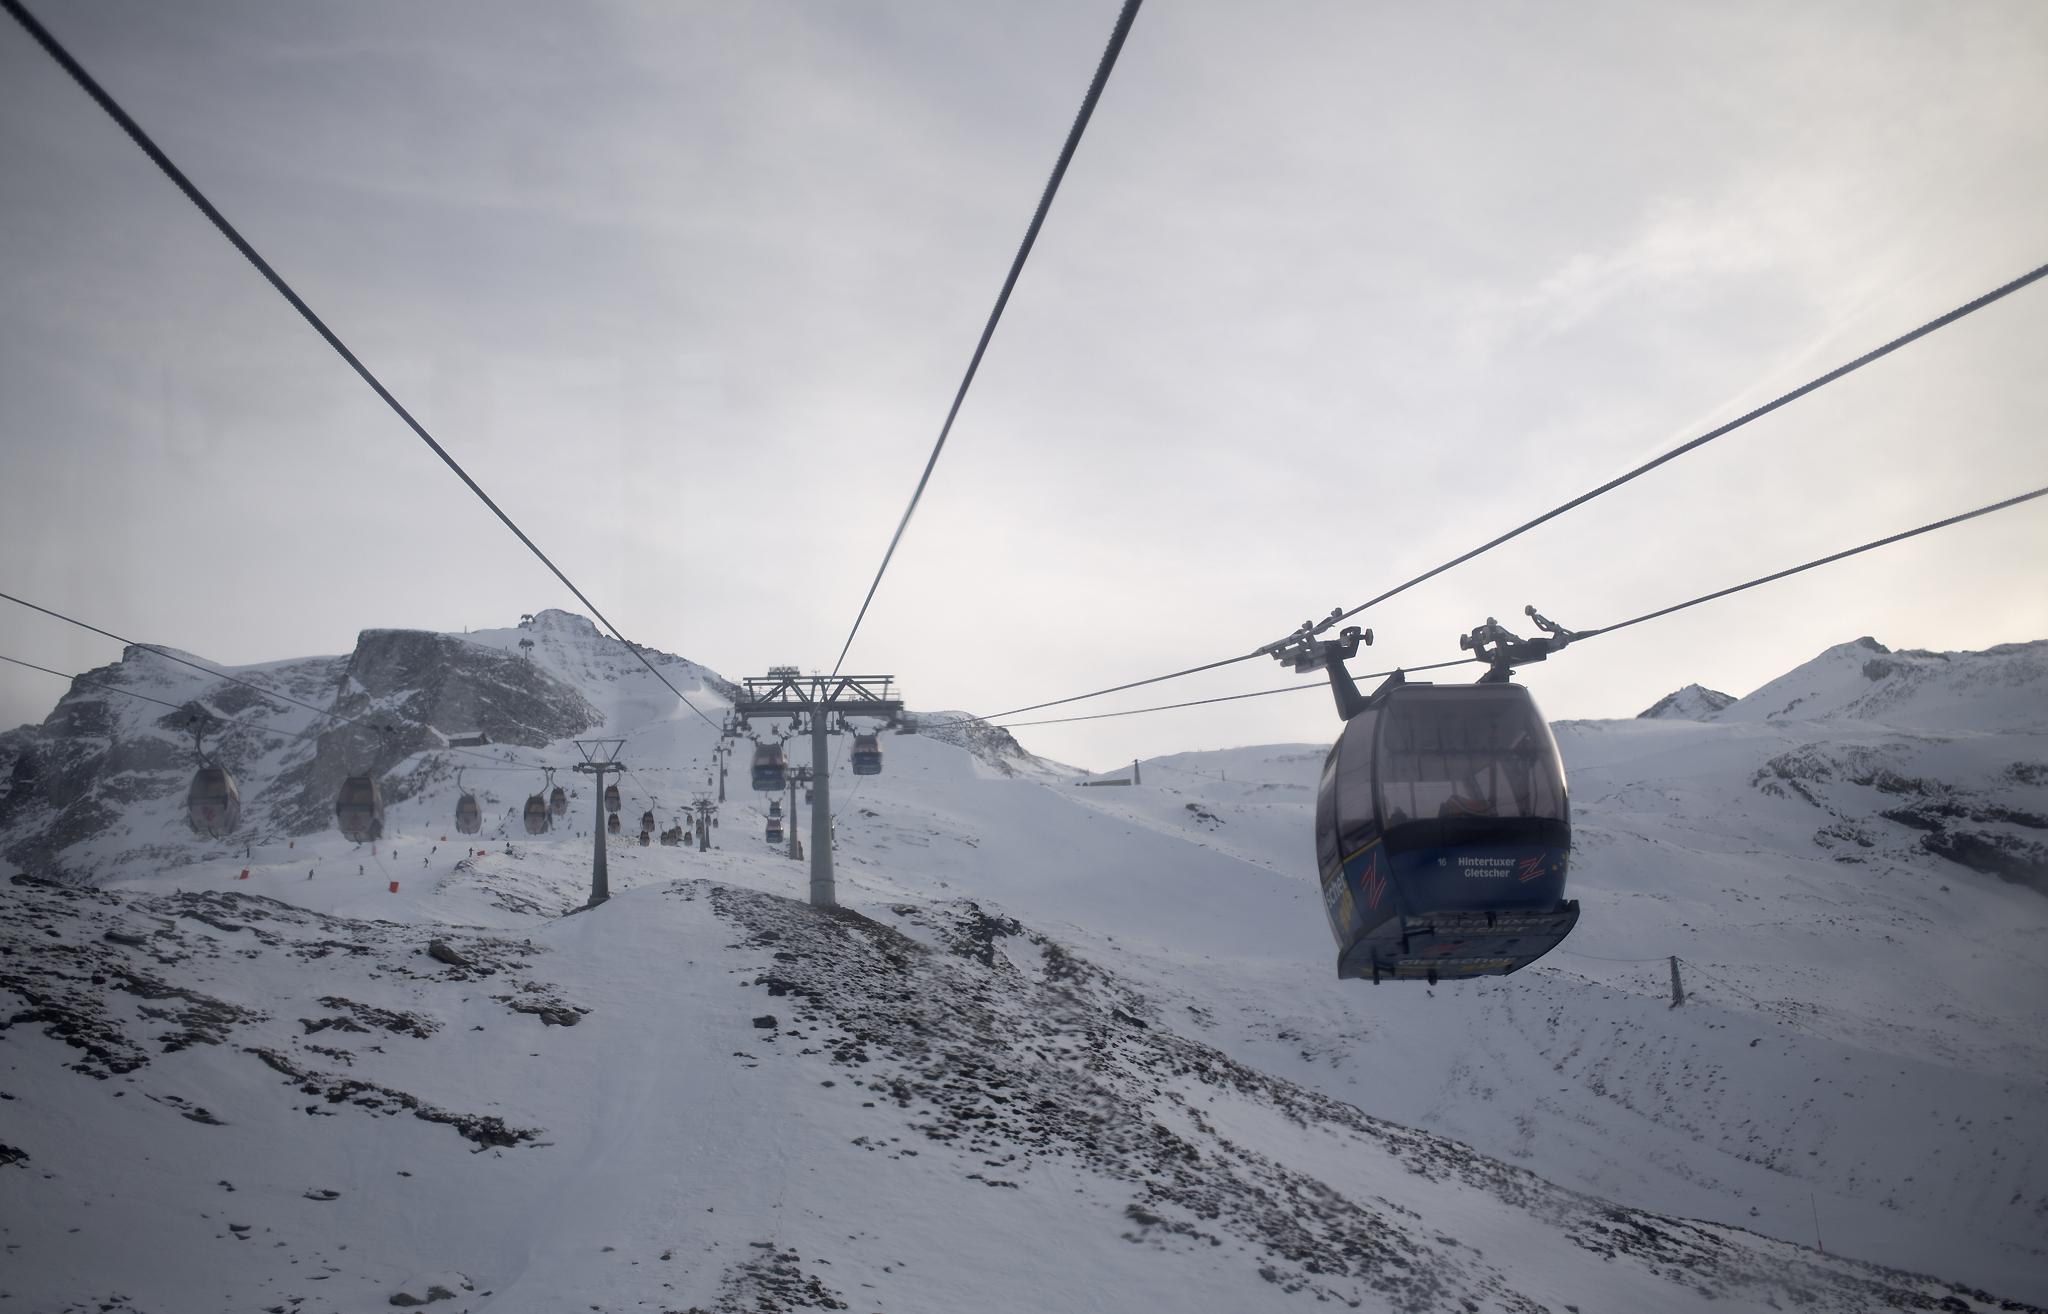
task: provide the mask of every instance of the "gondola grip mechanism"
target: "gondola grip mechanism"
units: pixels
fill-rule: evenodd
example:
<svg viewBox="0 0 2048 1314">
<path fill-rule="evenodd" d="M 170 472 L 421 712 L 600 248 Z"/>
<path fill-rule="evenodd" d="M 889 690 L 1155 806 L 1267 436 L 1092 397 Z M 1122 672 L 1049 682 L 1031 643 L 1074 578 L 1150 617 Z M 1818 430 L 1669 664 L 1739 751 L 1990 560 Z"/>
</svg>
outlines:
<svg viewBox="0 0 2048 1314">
<path fill-rule="evenodd" d="M 1550 653 L 1561 650 L 1581 635 L 1542 616 L 1532 604 L 1524 608 L 1525 614 L 1545 633 L 1541 636 L 1525 639 L 1501 626 L 1493 616 L 1459 639 L 1461 650 L 1472 652 L 1476 660 L 1487 663 L 1490 669 L 1480 678 L 1480 683 L 1500 683 L 1511 679 L 1515 666 L 1544 661 Z"/>
</svg>

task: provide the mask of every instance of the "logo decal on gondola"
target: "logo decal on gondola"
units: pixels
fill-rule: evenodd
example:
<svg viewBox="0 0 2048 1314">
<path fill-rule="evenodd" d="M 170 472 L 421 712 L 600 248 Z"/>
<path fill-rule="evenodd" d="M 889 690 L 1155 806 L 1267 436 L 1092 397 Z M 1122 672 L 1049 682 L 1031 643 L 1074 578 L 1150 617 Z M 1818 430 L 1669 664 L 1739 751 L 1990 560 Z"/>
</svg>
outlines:
<svg viewBox="0 0 2048 1314">
<path fill-rule="evenodd" d="M 1380 869 L 1379 854 L 1375 853 L 1361 883 L 1362 890 L 1365 894 L 1368 908 L 1376 908 L 1385 892 L 1387 882 Z"/>
<path fill-rule="evenodd" d="M 1519 860 L 1516 874 L 1517 880 L 1525 883 L 1546 873 L 1548 864 L 1546 855 Z"/>
</svg>

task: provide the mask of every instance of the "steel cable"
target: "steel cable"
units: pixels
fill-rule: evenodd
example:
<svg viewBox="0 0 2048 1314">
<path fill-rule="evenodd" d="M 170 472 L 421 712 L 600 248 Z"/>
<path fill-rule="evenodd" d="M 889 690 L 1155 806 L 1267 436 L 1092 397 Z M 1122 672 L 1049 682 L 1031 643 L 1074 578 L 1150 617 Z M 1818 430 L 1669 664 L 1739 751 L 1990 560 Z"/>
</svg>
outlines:
<svg viewBox="0 0 2048 1314">
<path fill-rule="evenodd" d="M 344 343 L 110 95 L 18 0 L 0 0 L 2 6 L 24 29 L 118 125 L 241 254 L 416 435 L 620 643 L 624 644 L 681 702 L 716 728 L 717 723 L 693 705 L 555 564 Z"/>
<path fill-rule="evenodd" d="M 2048 495 L 2048 486 L 1878 539 L 1748 581 L 1721 589 L 1622 621 L 1578 634 L 1572 642 L 1578 642 L 1623 629 L 1876 549 L 2016 506 Z"/>
<path fill-rule="evenodd" d="M 306 709 L 347 726 L 382 731 L 385 727 L 367 724 L 359 718 L 345 717 L 329 708 L 324 708 L 188 659 L 162 647 L 133 640 L 61 612 L 0 591 L 0 598 L 128 646 L 141 649 L 214 678 L 249 689 L 265 697 Z M 495 763 L 504 759 L 462 748 L 449 746 L 434 751 L 458 753 Z M 295 731 L 280 731 L 265 726 L 274 733 L 302 734 Z M 120 688 L 113 685 L 99 685 L 108 688 Z"/>
<path fill-rule="evenodd" d="M 1349 618 L 1412 587 L 1476 557 L 1692 451 L 1718 439 L 1999 300 L 2048 276 L 2048 264 L 2044 264 L 1839 366 L 1722 425 L 1677 446 L 1499 536 L 1324 622 L 1322 627 Z"/>
<path fill-rule="evenodd" d="M 1124 0 L 1115 26 L 1013 261 L 926 463 L 831 673 L 836 678 L 904 533 L 920 501 L 1024 265 L 1035 244 L 1055 196 L 1130 30 L 1141 0 Z"/>
<path fill-rule="evenodd" d="M 2048 487 L 2043 487 L 1899 532 L 1602 627 L 1577 632 L 1570 641 L 1574 644 L 1624 629 L 1858 555 L 2047 497 Z M 1265 696 L 1324 686 L 1313 682 L 1293 686 L 1084 716 L 1004 723 L 1002 729 L 1106 719 Z M 1469 664 L 1481 659 L 1470 657 L 1401 669 L 1405 671 L 1422 671 Z M 928 729 L 941 729 L 978 721 L 993 725 L 997 719 L 972 717 L 932 724 Z M 1389 676 L 1392 670 L 1354 677 L 1362 680 Z"/>
<path fill-rule="evenodd" d="M 1348 610 L 1335 612 L 1314 628 L 1318 633 L 1508 542 L 1537 527 L 1638 478 L 1913 343 L 2048 276 L 2048 265 L 2042 265 L 1845 363 L 1574 498 L 1551 509 L 1513 529 L 1408 580 Z M 1005 717 L 1088 699 L 1223 667 L 1265 655 L 1264 648 L 1238 656 L 1225 658 L 1162 675 L 1014 709 L 982 719 L 992 722 Z"/>
</svg>

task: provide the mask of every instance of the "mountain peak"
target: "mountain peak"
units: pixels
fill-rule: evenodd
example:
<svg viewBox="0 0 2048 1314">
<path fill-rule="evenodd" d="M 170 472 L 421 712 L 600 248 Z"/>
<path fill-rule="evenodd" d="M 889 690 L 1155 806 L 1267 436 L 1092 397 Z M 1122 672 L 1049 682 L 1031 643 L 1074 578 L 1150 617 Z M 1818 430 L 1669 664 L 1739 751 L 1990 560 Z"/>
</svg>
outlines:
<svg viewBox="0 0 2048 1314">
<path fill-rule="evenodd" d="M 1697 683 L 1692 683 L 1667 695 L 1649 708 L 1638 714 L 1637 719 L 1667 719 L 1710 720 L 1723 709 L 1737 701 L 1733 695 L 1707 688 Z"/>
<path fill-rule="evenodd" d="M 599 629 L 593 620 L 578 613 L 553 608 L 549 608 L 532 614 L 530 622 L 522 620 L 521 627 L 544 631 L 568 633 L 593 637 L 601 637 Z"/>
<path fill-rule="evenodd" d="M 2048 640 L 1999 645 L 1980 651 L 1938 652 L 1914 649 L 1892 649 L 1867 636 L 1834 646 L 1728 706 L 1717 719 L 1743 721 L 1842 719 L 1871 721 L 1909 729 L 1965 730 L 2047 728 Z"/>
</svg>

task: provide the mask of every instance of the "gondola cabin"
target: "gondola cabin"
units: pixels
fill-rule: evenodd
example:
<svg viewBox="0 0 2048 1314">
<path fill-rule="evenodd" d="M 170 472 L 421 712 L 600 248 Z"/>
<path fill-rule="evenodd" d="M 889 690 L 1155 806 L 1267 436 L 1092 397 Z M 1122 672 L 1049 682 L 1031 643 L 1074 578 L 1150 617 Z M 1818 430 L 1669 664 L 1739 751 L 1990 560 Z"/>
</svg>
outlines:
<svg viewBox="0 0 2048 1314">
<path fill-rule="evenodd" d="M 647 830 L 643 830 L 639 832 L 638 841 L 639 845 L 646 848 L 652 844 L 652 832 Z"/>
<path fill-rule="evenodd" d="M 472 793 L 466 791 L 461 794 L 455 809 L 455 827 L 458 833 L 474 835 L 480 832 L 482 823 L 481 810 L 477 797 Z"/>
<path fill-rule="evenodd" d="M 860 776 L 877 775 L 882 772 L 882 751 L 877 733 L 856 733 L 850 755 L 853 774 Z"/>
<path fill-rule="evenodd" d="M 751 776 L 753 790 L 768 792 L 779 792 L 786 788 L 786 774 L 784 753 L 781 744 L 757 743 L 752 761 Z"/>
<path fill-rule="evenodd" d="M 604 804 L 606 812 L 615 814 L 621 811 L 622 801 L 619 789 L 616 784 L 610 784 L 605 787 L 604 798 Z"/>
<path fill-rule="evenodd" d="M 551 791 L 548 800 L 548 808 L 552 816 L 561 816 L 567 814 L 569 802 L 566 790 L 560 786 L 554 786 Z"/>
<path fill-rule="evenodd" d="M 372 842 L 381 839 L 384 808 L 381 791 L 375 778 L 367 773 L 347 777 L 340 788 L 336 805 L 337 823 L 344 837 L 356 843 Z"/>
<path fill-rule="evenodd" d="M 640 829 L 644 832 L 652 832 L 656 825 L 656 817 L 652 810 L 643 812 L 640 822 Z"/>
<path fill-rule="evenodd" d="M 1339 978 L 1427 980 L 1509 974 L 1556 948 L 1577 923 L 1578 904 L 1563 898 L 1570 847 L 1569 809 L 1564 772 L 1554 739 L 1527 689 L 1505 682 L 1450 686 L 1406 683 L 1383 690 L 1349 721 L 1326 761 L 1317 798 L 1318 865 L 1329 921 L 1339 948 Z"/>
<path fill-rule="evenodd" d="M 784 830 L 782 818 L 771 816 L 766 823 L 766 843 L 777 844 L 784 842 Z"/>
<path fill-rule="evenodd" d="M 537 793 L 528 797 L 524 806 L 522 817 L 525 832 L 530 835 L 540 835 L 548 832 L 551 825 L 551 814 L 549 801 L 545 795 Z"/>
<path fill-rule="evenodd" d="M 608 833 L 614 835 L 621 834 L 621 825 L 618 813 L 612 813 L 607 815 L 606 828 Z"/>
<path fill-rule="evenodd" d="M 239 822 L 240 802 L 238 789 L 231 774 L 221 766 L 203 766 L 195 772 L 188 789 L 187 805 L 189 822 L 195 832 L 214 838 L 223 838 L 233 832 Z"/>
</svg>

